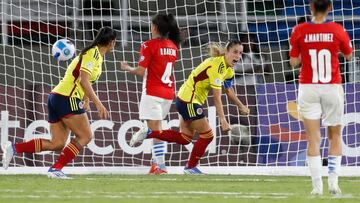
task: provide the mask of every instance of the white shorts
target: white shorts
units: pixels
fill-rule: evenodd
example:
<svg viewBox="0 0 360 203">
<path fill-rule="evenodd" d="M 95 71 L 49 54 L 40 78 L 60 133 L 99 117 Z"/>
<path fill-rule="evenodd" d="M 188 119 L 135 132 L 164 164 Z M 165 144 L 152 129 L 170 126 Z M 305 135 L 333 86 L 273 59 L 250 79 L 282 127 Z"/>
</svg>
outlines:
<svg viewBox="0 0 360 203">
<path fill-rule="evenodd" d="M 334 126 L 342 124 L 342 119 L 344 111 L 344 92 L 341 84 L 299 84 L 298 105 L 300 114 L 306 119 L 322 119 L 323 126 Z"/>
<path fill-rule="evenodd" d="M 169 112 L 173 100 L 164 99 L 159 97 L 142 94 L 139 109 L 139 116 L 141 120 L 164 120 Z"/>
</svg>

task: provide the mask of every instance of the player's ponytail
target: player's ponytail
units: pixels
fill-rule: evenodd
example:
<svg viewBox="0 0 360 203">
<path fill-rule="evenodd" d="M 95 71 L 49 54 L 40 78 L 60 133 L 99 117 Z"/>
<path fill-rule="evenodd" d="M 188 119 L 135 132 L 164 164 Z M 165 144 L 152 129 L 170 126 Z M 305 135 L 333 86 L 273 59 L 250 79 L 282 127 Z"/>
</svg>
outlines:
<svg viewBox="0 0 360 203">
<path fill-rule="evenodd" d="M 181 37 L 180 30 L 174 17 L 172 14 L 168 14 L 167 17 L 168 18 L 169 32 L 168 36 L 171 41 L 178 47 L 179 47 L 182 40 Z"/>
<path fill-rule="evenodd" d="M 317 13 L 324 13 L 328 11 L 329 7 L 331 7 L 331 0 L 311 0 L 311 2 L 310 2 L 314 7 L 314 12 Z"/>
<path fill-rule="evenodd" d="M 102 27 L 98 32 L 95 38 L 92 43 L 88 46 L 82 49 L 81 53 L 80 54 L 80 58 L 82 58 L 82 57 L 87 51 L 95 46 L 104 46 L 108 45 L 111 41 L 115 40 L 116 36 L 116 31 L 109 27 Z"/>
<path fill-rule="evenodd" d="M 210 43 L 208 47 L 208 51 L 210 56 L 213 57 L 217 57 L 223 55 L 224 55 L 224 48 L 220 45 L 222 44 L 216 43 Z"/>
<path fill-rule="evenodd" d="M 152 18 L 152 24 L 155 25 L 156 28 L 158 32 L 162 37 L 170 39 L 175 45 L 179 47 L 180 43 L 181 43 L 182 39 L 181 40 L 180 30 L 174 17 L 172 14 L 161 14 L 159 13 Z"/>
<path fill-rule="evenodd" d="M 225 55 L 225 48 L 228 52 L 229 49 L 235 45 L 242 45 L 241 41 L 237 40 L 230 40 L 226 43 L 225 47 L 221 46 L 221 44 L 217 43 L 210 43 L 208 47 L 208 51 L 210 56 L 212 57 L 216 57 L 220 56 Z"/>
</svg>

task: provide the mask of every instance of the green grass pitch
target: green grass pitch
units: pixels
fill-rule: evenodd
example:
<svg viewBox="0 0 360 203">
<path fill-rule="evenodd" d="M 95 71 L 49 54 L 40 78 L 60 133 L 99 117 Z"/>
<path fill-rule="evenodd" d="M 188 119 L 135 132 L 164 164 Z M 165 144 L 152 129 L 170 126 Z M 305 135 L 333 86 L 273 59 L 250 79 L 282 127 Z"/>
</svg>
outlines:
<svg viewBox="0 0 360 203">
<path fill-rule="evenodd" d="M 0 202 L 8 203 L 29 202 L 62 202 L 91 202 L 95 203 L 112 202 L 135 202 L 148 203 L 152 202 L 156 203 L 163 202 L 202 202 L 206 203 L 225 202 L 253 202 L 260 203 L 283 202 L 298 203 L 309 202 L 313 203 L 318 202 L 360 202 L 360 178 L 353 178 L 345 177 L 340 179 L 340 186 L 343 192 L 343 196 L 332 196 L 327 191 L 327 179 L 324 177 L 324 195 L 320 197 L 314 197 L 309 195 L 311 187 L 310 177 L 285 177 L 263 176 L 241 176 L 207 175 L 201 176 L 179 175 L 164 175 L 160 176 L 142 175 L 83 175 L 71 176 L 75 179 L 69 180 L 59 180 L 49 179 L 43 175 L 2 175 L 0 178 Z"/>
</svg>

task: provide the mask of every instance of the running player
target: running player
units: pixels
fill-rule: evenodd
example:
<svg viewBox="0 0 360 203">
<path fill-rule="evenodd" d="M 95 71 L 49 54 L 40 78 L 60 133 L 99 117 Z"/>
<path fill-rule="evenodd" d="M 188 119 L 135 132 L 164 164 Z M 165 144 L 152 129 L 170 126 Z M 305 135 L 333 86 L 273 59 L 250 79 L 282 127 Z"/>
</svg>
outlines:
<svg viewBox="0 0 360 203">
<path fill-rule="evenodd" d="M 155 138 L 170 142 L 175 142 L 179 144 L 186 145 L 192 141 L 195 132 L 199 133 L 199 140 L 195 143 L 188 162 L 184 169 L 184 174 L 203 174 L 197 167 L 199 161 L 205 152 L 206 148 L 213 138 L 213 132 L 204 113 L 203 108 L 210 90 L 212 90 L 216 109 L 220 122 L 222 130 L 226 131 L 230 130 L 230 126 L 225 117 L 221 98 L 222 88 L 223 86 L 229 99 L 235 103 L 243 114 L 249 114 L 249 110 L 237 97 L 233 88 L 234 80 L 234 72 L 233 67 L 241 58 L 243 47 L 240 41 L 228 41 L 224 51 L 222 47 L 210 45 L 210 53 L 211 57 L 207 59 L 199 65 L 193 70 L 185 83 L 181 87 L 178 93 L 176 101 L 176 106 L 180 116 L 180 132 L 173 130 L 169 130 L 157 131 L 144 127 L 134 134 L 130 142 L 130 146 L 149 138 Z"/>
<path fill-rule="evenodd" d="M 178 56 L 178 48 L 181 42 L 180 31 L 173 14 L 157 14 L 152 18 L 151 29 L 152 38 L 141 45 L 140 56 L 138 64 L 138 67 L 134 68 L 129 66 L 126 62 L 121 62 L 121 68 L 133 74 L 139 75 L 144 77 L 143 84 L 143 89 L 139 109 L 140 119 L 146 121 L 148 127 L 153 130 L 158 131 L 162 129 L 162 120 L 164 120 L 169 112 L 174 96 L 174 86 L 173 71 L 176 60 Z M 165 164 L 165 142 L 157 139 L 153 139 L 153 145 L 152 149 L 153 163 L 148 174 L 166 174 L 167 172 Z"/>
<path fill-rule="evenodd" d="M 323 186 L 321 174 L 322 161 L 320 155 L 320 140 L 321 142 L 320 123 L 321 118 L 323 124 L 328 130 L 329 145 L 328 166 L 328 188 L 330 193 L 335 194 L 341 194 L 338 182 L 339 169 L 341 164 L 342 149 L 341 142 L 341 130 L 342 118 L 344 110 L 344 93 L 342 88 L 338 52 L 340 51 L 344 54 L 346 59 L 350 60 L 352 56 L 352 49 L 349 36 L 345 29 L 340 25 L 334 22 L 326 20 L 327 15 L 331 10 L 331 0 L 311 0 L 310 7 L 313 21 L 300 24 L 294 28 L 291 37 L 290 63 L 292 67 L 302 64 L 299 79 L 299 85 L 298 100 L 299 110 L 302 115 L 308 142 L 307 160 L 311 175 L 313 189 L 311 194 L 316 195 L 323 195 Z"/>
<path fill-rule="evenodd" d="M 90 45 L 82 50 L 80 54 L 71 62 L 67 69 L 64 77 L 59 83 L 51 92 L 48 98 L 48 111 L 51 135 L 51 140 L 43 139 L 34 139 L 27 142 L 13 144 L 9 140 L 6 144 L 3 150 L 3 167 L 7 169 L 12 158 L 17 153 L 34 153 L 44 151 L 57 151 L 62 150 L 60 155 L 55 164 L 50 167 L 48 171 L 48 177 L 53 178 L 66 179 L 70 178 L 62 172 L 62 168 L 79 154 L 80 150 L 91 141 L 93 135 L 90 128 L 89 120 L 84 107 L 88 106 L 88 98 L 95 104 L 98 114 L 101 119 L 106 119 L 108 116 L 108 112 L 95 93 L 91 85 L 98 80 L 102 71 L 102 64 L 104 55 L 112 50 L 115 45 L 116 32 L 112 29 L 108 27 L 102 27 L 99 31 L 96 37 Z M 75 138 L 66 147 L 65 144 L 71 130 L 75 134 Z"/>
</svg>

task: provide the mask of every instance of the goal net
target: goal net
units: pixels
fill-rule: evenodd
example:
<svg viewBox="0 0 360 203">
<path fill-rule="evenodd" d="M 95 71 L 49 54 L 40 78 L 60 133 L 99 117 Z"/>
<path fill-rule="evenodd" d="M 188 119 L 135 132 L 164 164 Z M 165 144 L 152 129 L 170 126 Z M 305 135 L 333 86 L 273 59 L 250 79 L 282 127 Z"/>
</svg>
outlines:
<svg viewBox="0 0 360 203">
<path fill-rule="evenodd" d="M 119 62 L 124 60 L 133 65 L 137 64 L 141 43 L 151 38 L 149 30 L 151 17 L 159 12 L 174 13 L 185 39 L 180 49 L 180 53 L 175 67 L 176 91 L 182 85 L 191 71 L 207 57 L 206 47 L 211 41 L 225 44 L 228 39 L 240 39 L 244 44 L 243 60 L 235 67 L 236 91 L 239 98 L 251 109 L 250 116 L 241 116 L 237 108 L 224 95 L 223 100 L 225 113 L 232 126 L 231 132 L 227 133 L 221 132 L 211 95 L 205 109 L 216 137 L 199 163 L 206 173 L 247 174 L 305 174 L 306 144 L 304 128 L 298 116 L 296 103 L 298 79 L 298 71 L 289 68 L 289 37 L 294 26 L 309 19 L 309 0 L 282 0 L 278 1 L 262 0 L 200 0 L 172 1 L 162 0 L 154 1 L 134 0 L 85 0 L 81 1 L 59 0 L 1 0 L 0 5 L 1 35 L 0 58 L 0 131 L 2 144 L 9 140 L 13 142 L 21 142 L 36 138 L 51 138 L 47 116 L 47 98 L 51 90 L 63 76 L 69 62 L 56 62 L 51 55 L 51 45 L 58 39 L 67 38 L 75 44 L 77 53 L 92 41 L 98 29 L 104 26 L 111 26 L 118 31 L 117 44 L 114 50 L 105 56 L 102 75 L 94 87 L 101 100 L 110 112 L 110 118 L 106 120 L 99 120 L 94 104 L 88 114 L 95 137 L 65 169 L 73 172 L 146 173 L 148 167 L 151 163 L 151 140 L 146 140 L 141 146 L 129 147 L 130 136 L 144 123 L 139 120 L 138 106 L 142 89 L 142 78 L 128 74 L 120 70 Z M 360 74 L 357 48 L 360 37 L 360 1 L 352 0 L 333 0 L 334 11 L 328 17 L 343 25 L 348 31 L 355 50 L 355 60 L 346 63 L 340 54 L 346 100 L 344 126 L 342 133 L 344 153 L 342 164 L 348 175 L 359 175 L 354 168 L 359 165 L 360 154 L 359 141 L 360 101 L 359 88 Z M 60 152 L 44 152 L 35 154 L 17 154 L 11 163 L 8 172 L 0 170 L 1 173 L 24 173 L 51 166 L 58 156 Z M 193 144 L 182 146 L 175 144 L 167 144 L 166 162 L 170 173 L 179 173 L 187 161 Z M 163 124 L 163 128 L 178 129 L 179 122 L 176 110 L 174 106 Z M 322 128 L 321 153 L 325 167 L 328 154 L 328 143 L 325 129 Z"/>
</svg>

